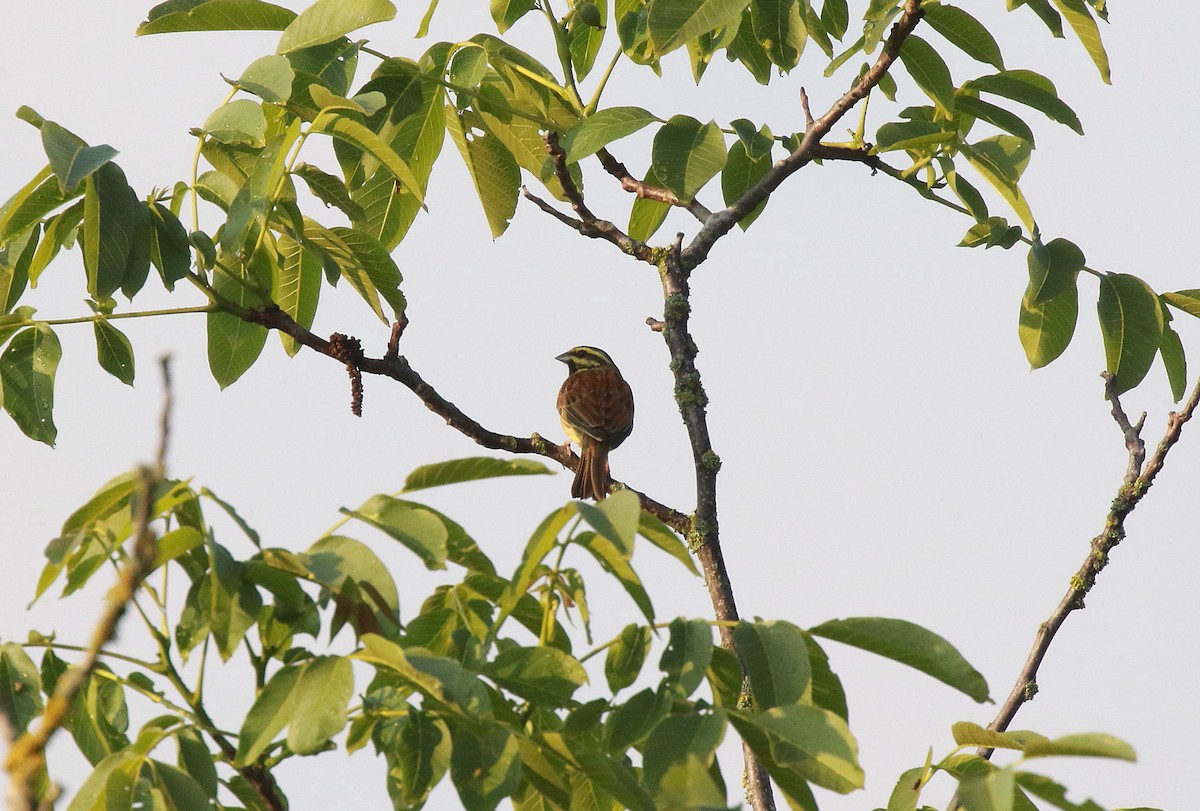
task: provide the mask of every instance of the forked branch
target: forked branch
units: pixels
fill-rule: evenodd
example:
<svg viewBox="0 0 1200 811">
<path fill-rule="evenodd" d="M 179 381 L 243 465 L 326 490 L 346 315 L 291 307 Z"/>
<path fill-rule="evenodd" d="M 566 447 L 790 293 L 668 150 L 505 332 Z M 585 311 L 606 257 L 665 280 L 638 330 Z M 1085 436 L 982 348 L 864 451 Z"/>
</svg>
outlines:
<svg viewBox="0 0 1200 811">
<path fill-rule="evenodd" d="M 1108 563 L 1111 550 L 1126 537 L 1125 521 L 1148 491 L 1162 467 L 1171 448 L 1178 442 L 1183 425 L 1191 418 L 1200 400 L 1200 380 L 1196 384 L 1181 411 L 1169 413 L 1166 429 L 1153 454 L 1147 462 L 1145 445 L 1141 437 L 1145 414 L 1134 424 L 1129 420 L 1114 389 L 1112 376 L 1104 373 L 1106 392 L 1112 407 L 1112 414 L 1122 432 L 1129 455 L 1127 472 L 1107 515 L 1103 530 L 1092 540 L 1085 560 L 1073 577 L 1067 592 L 1047 620 L 1039 627 L 1031 650 L 1008 697 L 988 728 L 999 732 L 1006 730 L 1021 706 L 1036 695 L 1038 670 L 1056 634 L 1070 613 L 1084 607 L 1085 598 L 1092 588 L 1098 575 Z M 992 750 L 984 749 L 979 752 L 984 757 L 990 757 Z"/>
</svg>

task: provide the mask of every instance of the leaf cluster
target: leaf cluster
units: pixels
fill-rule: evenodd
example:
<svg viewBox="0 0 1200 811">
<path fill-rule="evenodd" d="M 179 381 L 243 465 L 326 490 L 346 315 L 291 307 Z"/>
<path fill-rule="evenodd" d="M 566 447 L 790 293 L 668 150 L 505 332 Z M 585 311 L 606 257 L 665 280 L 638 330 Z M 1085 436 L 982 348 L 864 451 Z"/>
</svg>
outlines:
<svg viewBox="0 0 1200 811">
<path fill-rule="evenodd" d="M 440 782 L 448 778 L 466 809 L 491 809 L 507 798 L 518 808 L 725 808 L 730 793 L 718 761 L 718 747 L 731 730 L 753 749 L 794 808 L 815 808 L 814 787 L 845 793 L 863 787 L 845 692 L 819 639 L 851 645 L 917 669 L 982 702 L 989 699 L 985 681 L 950 644 L 932 632 L 900 620 L 857 618 L 827 621 L 806 631 L 788 622 L 740 622 L 733 630 L 742 661 L 716 643 L 710 622 L 683 618 L 660 621 L 634 564 L 635 546 L 646 541 L 696 573 L 683 542 L 622 491 L 595 506 L 572 501 L 539 523 L 511 576 L 500 575 L 477 541 L 449 517 L 400 496 L 420 489 L 493 477 L 547 473 L 540 465 L 476 457 L 415 470 L 399 495 L 374 495 L 344 518 L 403 546 L 432 571 L 455 565 L 462 577 L 437 587 L 407 619 L 402 616 L 397 585 L 371 546 L 334 528 L 301 553 L 265 545 L 229 503 L 185 481 L 163 480 L 152 493 L 149 513 L 159 530 L 153 578 L 140 587 L 146 631 L 159 654 L 148 661 L 106 651 L 64 724 L 93 768 L 71 807 L 141 801 L 181 808 L 271 807 L 249 776 L 294 757 L 313 755 L 342 745 L 351 752 L 370 746 L 387 761 L 386 788 L 395 808 L 420 808 Z M 65 599 L 112 564 L 121 564 L 140 498 L 135 474 L 112 479 L 69 517 L 49 547 L 37 597 L 61 580 Z M 25 730 L 40 714 L 68 663 L 59 655 L 73 647 L 34 633 L 26 643 L 0 646 L 0 694 L 16 730 Z M 244 655 L 251 706 L 236 733 L 224 732 L 208 715 L 203 687 L 185 683 L 182 662 L 212 647 L 223 660 Z M 957 743 L 1021 748 L 1027 757 L 1057 754 L 1133 757 L 1127 746 L 1107 737 L 1081 736 L 1051 741 L 1031 733 L 1002 735 L 960 723 Z M 585 573 L 570 560 L 589 560 L 620 585 L 642 617 L 605 643 L 593 644 Z M 953 757 L 919 773 L 921 786 L 939 770 L 962 780 L 964 790 L 1004 772 L 977 758 Z M 253 552 L 242 559 L 220 542 L 205 510 L 226 514 Z M 133 694 L 165 710 L 131 733 Z M 167 603 L 168 582 L 182 575 L 188 588 L 179 612 Z M 354 636 L 350 653 L 334 653 L 332 642 L 346 629 Z M 369 665 L 372 676 L 360 683 L 353 662 Z M 160 758 L 171 741 L 177 753 L 173 763 Z M 39 666 L 29 656 L 35 648 L 46 648 Z M 1006 777 L 1026 787 L 1034 775 Z"/>
</svg>

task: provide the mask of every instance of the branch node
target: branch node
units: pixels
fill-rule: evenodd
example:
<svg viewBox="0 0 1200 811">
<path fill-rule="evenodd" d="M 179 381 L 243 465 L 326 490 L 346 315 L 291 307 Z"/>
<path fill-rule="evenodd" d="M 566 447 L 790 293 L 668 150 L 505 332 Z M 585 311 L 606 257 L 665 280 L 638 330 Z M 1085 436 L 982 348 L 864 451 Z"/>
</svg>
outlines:
<svg viewBox="0 0 1200 811">
<path fill-rule="evenodd" d="M 664 328 L 664 322 L 653 317 L 647 317 L 645 321 L 646 325 L 650 328 L 651 331 L 661 333 Z"/>
</svg>

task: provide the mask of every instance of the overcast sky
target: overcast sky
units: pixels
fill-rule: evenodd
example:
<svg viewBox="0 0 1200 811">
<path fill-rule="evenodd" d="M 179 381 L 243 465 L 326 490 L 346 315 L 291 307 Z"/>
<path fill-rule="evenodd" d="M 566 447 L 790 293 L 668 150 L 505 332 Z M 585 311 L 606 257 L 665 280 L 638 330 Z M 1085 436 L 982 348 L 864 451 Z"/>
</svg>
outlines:
<svg viewBox="0 0 1200 811">
<path fill-rule="evenodd" d="M 891 616 L 918 622 L 950 639 L 984 675 L 998 701 L 1007 695 L 1037 628 L 1058 602 L 1101 524 L 1126 467 L 1124 444 L 1102 397 L 1103 352 L 1094 316 L 1095 281 L 1083 279 L 1076 341 L 1058 363 L 1030 374 L 1015 325 L 1026 276 L 1024 251 L 956 249 L 968 221 L 859 166 L 828 164 L 793 176 L 747 233 L 731 233 L 694 277 L 694 322 L 718 454 L 724 548 L 742 613 L 810 626 L 837 616 Z M 122 323 L 137 351 L 138 379 L 131 390 L 97 369 L 90 328 L 62 327 L 54 450 L 25 439 L 7 417 L 0 421 L 0 538 L 8 565 L 0 576 L 0 638 L 22 638 L 30 627 L 81 642 L 102 587 L 58 606 L 51 595 L 26 615 L 44 548 L 66 516 L 105 481 L 151 455 L 161 392 L 154 359 L 171 351 L 177 380 L 169 470 L 232 501 L 270 545 L 303 550 L 338 519 L 337 509 L 398 488 L 412 467 L 480 452 L 394 383 L 368 379 L 364 418 L 351 417 L 345 374 L 337 363 L 306 353 L 288 361 L 273 336 L 260 363 L 223 394 L 207 372 L 202 316 Z M 395 252 L 411 307 L 402 350 L 430 384 L 492 430 L 561 438 L 553 401 L 565 369 L 552 358 L 577 343 L 609 349 L 636 391 L 635 433 L 611 459 L 615 476 L 685 512 L 694 507 L 688 445 L 674 405 L 665 347 L 643 320 L 662 313 L 657 275 L 601 242 L 584 240 L 523 203 L 507 235 L 492 242 L 453 145 L 447 141 L 429 193 L 429 213 Z M 1082 247 L 1092 268 L 1140 275 L 1159 291 L 1200 287 L 1193 251 L 1198 167 L 1190 160 L 1200 113 L 1184 72 L 1200 10 L 1185 2 L 1114 6 L 1105 34 L 1115 85 L 1104 86 L 1076 39 L 1053 41 L 1027 10 L 1004 16 L 995 1 L 994 29 L 1009 65 L 1048 74 L 1085 124 L 1083 138 L 1030 112 L 1039 144 L 1022 185 L 1046 237 L 1066 236 Z M 1177 810 L 1191 803 L 1192 724 L 1200 715 L 1195 685 L 1198 547 L 1193 508 L 1200 471 L 1200 429 L 1188 428 L 1082 612 L 1071 616 L 1042 666 L 1039 696 L 1013 724 L 1049 735 L 1105 730 L 1134 744 L 1140 764 L 1058 760 L 1033 765 L 1107 807 L 1143 805 Z M 224 81 L 276 46 L 274 33 L 132 37 L 149 3 L 44 1 L 0 5 L 0 146 L 0 199 L 9 196 L 45 163 L 37 131 L 10 114 L 25 103 L 93 143 L 109 143 L 138 193 L 187 177 L 195 142 L 188 134 L 227 94 Z M 832 811 L 883 806 L 900 771 L 949 752 L 953 721 L 989 722 L 994 712 L 915 672 L 828 643 L 833 665 L 844 681 L 867 775 L 867 793 L 820 799 Z M 850 81 L 846 73 L 826 82 L 815 47 L 796 72 L 761 90 L 719 59 L 697 90 L 681 58 L 667 59 L 663 84 L 627 65 L 617 72 L 607 105 L 640 104 L 665 118 L 679 112 L 723 122 L 743 116 L 781 133 L 803 128 L 797 88 L 804 83 L 819 115 Z M 462 523 L 506 571 L 539 520 L 569 497 L 566 474 L 464 486 L 419 497 Z M 363 751 L 346 762 L 338 752 L 288 766 L 280 776 L 297 809 L 345 803 L 351 790 L 359 807 L 385 807 L 382 761 Z M 637 557 L 661 618 L 712 614 L 701 583 L 650 549 Z M 384 52 L 415 57 L 437 38 L 464 39 L 486 24 L 451 21 L 448 4 L 428 41 L 411 40 L 425 3 L 403 5 L 398 22 L 363 31 Z M 352 332 L 372 355 L 382 354 L 388 330 L 344 287 L 324 291 L 317 333 Z M 86 314 L 78 250 L 61 256 L 28 299 L 47 319 Z M 1160 366 L 1125 401 L 1131 414 L 1149 411 L 1145 439 L 1156 444 L 1172 404 Z M 406 620 L 438 578 L 417 570 L 411 557 L 362 532 L 395 569 Z M 632 603 L 591 574 L 598 641 L 635 619 Z M 599 216 L 624 223 L 630 201 L 592 164 L 585 165 L 589 201 Z M 634 173 L 645 170 L 647 139 L 632 138 L 613 147 Z M 1193 357 L 1200 357 L 1200 329 L 1182 314 L 1174 321 Z M 138 308 L 201 303 L 188 292 L 148 297 Z M 224 528 L 218 539 L 243 558 L 253 550 Z M 697 227 L 675 214 L 658 238 Z M 223 707 L 222 722 L 234 727 L 245 702 Z M 513 30 L 519 38 L 539 34 L 532 18 Z M 738 763 L 723 754 L 727 778 L 735 788 Z M 901 78 L 908 103 L 924 103 Z M 719 189 L 701 195 L 716 208 Z"/>
</svg>

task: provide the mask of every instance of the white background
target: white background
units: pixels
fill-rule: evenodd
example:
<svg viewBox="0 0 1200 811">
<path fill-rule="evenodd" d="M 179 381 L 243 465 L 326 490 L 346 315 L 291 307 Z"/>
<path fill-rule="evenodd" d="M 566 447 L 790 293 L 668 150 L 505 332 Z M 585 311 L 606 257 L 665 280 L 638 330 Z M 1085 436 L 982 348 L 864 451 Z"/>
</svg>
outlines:
<svg viewBox="0 0 1200 811">
<path fill-rule="evenodd" d="M 1025 274 L 1025 252 L 954 248 L 969 222 L 859 165 L 826 164 L 789 179 L 748 233 L 733 232 L 694 276 L 694 327 L 716 449 L 724 461 L 720 484 L 723 545 L 742 613 L 810 625 L 839 616 L 893 616 L 920 623 L 948 638 L 985 674 L 997 701 L 1006 695 L 1038 627 L 1058 602 L 1097 532 L 1126 467 L 1124 445 L 1101 394 L 1103 355 L 1094 315 L 1095 282 L 1082 279 L 1080 324 L 1069 352 L 1049 368 L 1031 375 L 1015 333 Z M 169 470 L 232 501 L 269 544 L 302 551 L 338 519 L 337 509 L 398 488 L 416 465 L 480 453 L 395 383 L 368 379 L 364 418 L 352 418 L 341 365 L 306 352 L 288 361 L 272 336 L 261 362 L 223 394 L 207 373 L 202 315 L 121 324 L 135 344 L 139 378 L 131 390 L 97 369 L 89 327 L 64 327 L 56 397 L 57 449 L 26 441 L 9 419 L 0 420 L 0 638 L 21 639 L 30 627 L 81 643 L 103 594 L 100 586 L 59 605 L 56 589 L 27 615 L 44 548 L 68 514 L 105 481 L 152 454 L 160 394 L 155 358 L 171 351 L 177 384 Z M 430 212 L 396 251 L 413 320 L 401 350 L 439 391 L 494 431 L 562 438 L 552 403 L 564 370 L 552 357 L 574 344 L 598 344 L 614 355 L 638 396 L 636 432 L 612 458 L 616 476 L 685 512 L 693 507 L 689 448 L 675 408 L 664 345 L 642 322 L 662 312 L 657 274 L 598 241 L 584 240 L 523 202 L 508 233 L 493 243 L 452 143 L 447 141 L 428 196 Z M 1028 111 L 1039 142 L 1023 186 L 1046 237 L 1072 238 L 1097 270 L 1138 274 L 1160 291 L 1200 286 L 1194 264 L 1196 103 L 1190 54 L 1199 11 L 1190 3 L 1115 4 L 1106 36 L 1115 85 L 1104 86 L 1076 39 L 1054 41 L 1026 9 L 1006 16 L 996 2 L 963 4 L 991 25 L 1011 66 L 1048 74 L 1084 122 L 1085 138 Z M 1083 610 L 1071 616 L 1042 667 L 1039 696 L 1013 725 L 1050 735 L 1105 730 L 1132 742 L 1139 764 L 1063 759 L 1033 765 L 1106 806 L 1188 807 L 1196 691 L 1197 546 L 1194 513 L 1200 442 L 1188 428 Z M 25 103 L 93 143 L 110 143 L 138 193 L 188 177 L 194 141 L 188 134 L 228 92 L 219 75 L 233 76 L 276 45 L 272 32 L 132 37 L 148 3 L 44 1 L 0 6 L 0 198 L 9 196 L 44 164 L 38 133 L 10 114 Z M 845 682 L 868 781 L 865 794 L 820 797 L 825 810 L 883 806 L 900 771 L 951 750 L 950 724 L 961 719 L 986 724 L 994 712 L 919 674 L 830 643 L 833 666 Z M 818 116 L 846 86 L 854 67 L 823 81 L 824 60 L 813 45 L 798 70 L 762 89 L 718 58 L 697 90 L 681 55 L 665 61 L 665 82 L 627 64 L 618 70 L 605 106 L 639 104 L 664 117 L 679 112 L 723 122 L 743 116 L 781 133 L 803 128 L 797 88 L 805 84 Z M 506 572 L 539 519 L 566 499 L 569 479 L 562 475 L 481 483 L 420 495 L 464 524 Z M 364 753 L 292 761 L 280 774 L 294 807 L 387 807 L 381 760 Z M 425 4 L 405 4 L 396 22 L 362 31 L 380 51 L 415 57 L 439 38 L 460 40 L 489 27 L 482 2 L 468 13 L 446 2 L 427 41 L 411 39 Z M 636 559 L 662 618 L 711 614 L 702 584 L 652 549 Z M 344 287 L 324 291 L 317 333 L 354 333 L 372 355 L 382 354 L 388 330 Z M 86 314 L 78 251 L 62 255 L 27 298 L 46 319 Z M 428 575 L 402 550 L 360 531 L 394 567 L 407 620 L 432 585 L 454 574 Z M 637 617 L 631 602 L 589 571 L 598 643 Z M 1132 415 L 1148 410 L 1147 441 L 1154 446 L 1172 403 L 1160 366 L 1125 401 Z M 592 161 L 585 166 L 589 202 L 599 216 L 624 223 L 629 201 Z M 217 676 L 208 697 L 223 724 L 235 728 L 247 698 L 222 699 Z M 646 137 L 612 147 L 635 173 L 645 170 Z M 138 308 L 202 303 L 188 292 L 148 298 Z M 512 31 L 527 43 L 543 33 L 536 13 Z M 1195 355 L 1200 332 L 1181 314 L 1174 323 Z M 222 525 L 218 539 L 242 558 L 250 545 Z M 65 764 L 54 772 L 71 790 L 85 772 Z M 657 239 L 697 224 L 676 213 Z M 729 748 L 721 756 L 734 791 L 738 764 Z M 121 643 L 147 653 L 132 621 Z M 955 80 L 990 69 L 959 60 Z M 906 103 L 925 103 L 898 73 Z M 720 190 L 708 189 L 701 200 L 717 208 Z M 868 130 L 888 119 L 881 103 Z M 374 68 L 364 57 L 358 85 Z"/>
</svg>

